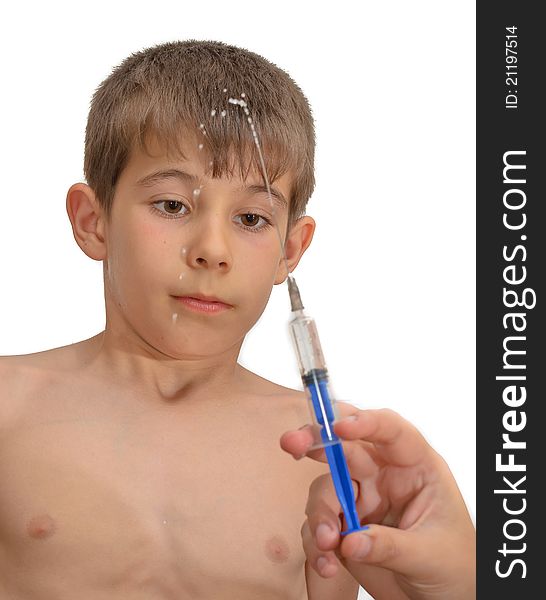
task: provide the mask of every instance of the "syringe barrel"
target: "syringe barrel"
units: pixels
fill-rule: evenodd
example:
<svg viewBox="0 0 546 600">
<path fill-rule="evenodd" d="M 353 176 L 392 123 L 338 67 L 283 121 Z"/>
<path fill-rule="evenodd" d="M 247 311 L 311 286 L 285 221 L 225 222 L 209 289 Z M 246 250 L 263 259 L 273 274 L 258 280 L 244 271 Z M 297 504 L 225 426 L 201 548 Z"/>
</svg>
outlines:
<svg viewBox="0 0 546 600">
<path fill-rule="evenodd" d="M 339 439 L 333 431 L 332 424 L 337 417 L 335 403 L 329 388 L 328 373 L 321 347 L 316 325 L 313 319 L 303 314 L 303 311 L 297 310 L 294 319 L 290 322 L 289 326 L 298 359 L 302 380 L 307 397 L 312 421 L 311 428 L 313 435 L 313 444 L 310 449 L 322 448 L 339 442 Z"/>
<path fill-rule="evenodd" d="M 300 310 L 295 313 L 295 318 L 289 324 L 290 330 L 296 351 L 297 356 L 300 369 L 300 373 L 302 377 L 306 374 L 314 370 L 326 370 L 326 366 L 322 351 L 318 334 L 315 322 L 312 318 L 307 316 Z"/>
</svg>

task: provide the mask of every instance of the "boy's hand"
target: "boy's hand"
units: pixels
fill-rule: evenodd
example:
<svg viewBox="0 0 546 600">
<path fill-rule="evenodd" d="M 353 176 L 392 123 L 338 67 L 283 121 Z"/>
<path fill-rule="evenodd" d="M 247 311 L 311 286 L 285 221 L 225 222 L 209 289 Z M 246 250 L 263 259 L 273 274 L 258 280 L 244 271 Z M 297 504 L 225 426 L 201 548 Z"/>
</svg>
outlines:
<svg viewBox="0 0 546 600">
<path fill-rule="evenodd" d="M 391 410 L 361 410 L 349 404 L 337 403 L 338 413 L 344 417 L 335 423 L 334 430 L 343 441 L 343 447 L 355 488 L 356 505 L 362 523 L 371 525 L 366 532 L 351 534 L 342 538 L 339 533 L 342 512 L 330 475 L 319 476 L 311 485 L 306 511 L 307 519 L 302 528 L 303 546 L 309 562 L 322 577 L 332 577 L 343 564 L 356 580 L 377 599 L 462 600 L 475 598 L 475 530 L 455 481 L 446 463 L 432 448 L 414 426 Z M 302 457 L 312 442 L 311 431 L 305 429 L 285 433 L 281 439 L 281 447 L 296 458 Z M 306 455 L 317 461 L 328 462 L 323 449 L 310 452 Z M 345 420 L 350 414 L 354 420 Z"/>
</svg>

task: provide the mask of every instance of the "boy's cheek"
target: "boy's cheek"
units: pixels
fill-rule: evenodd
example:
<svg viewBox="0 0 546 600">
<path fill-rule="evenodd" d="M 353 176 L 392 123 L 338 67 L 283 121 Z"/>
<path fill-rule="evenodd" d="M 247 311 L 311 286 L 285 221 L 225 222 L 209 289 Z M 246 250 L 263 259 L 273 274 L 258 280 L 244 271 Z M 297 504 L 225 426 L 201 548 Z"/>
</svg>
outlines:
<svg viewBox="0 0 546 600">
<path fill-rule="evenodd" d="M 233 256 L 233 266 L 237 271 L 247 273 L 252 281 L 258 282 L 262 285 L 271 285 L 272 288 L 279 263 L 282 259 L 280 255 L 280 251 L 274 251 L 270 248 L 265 249 L 261 252 L 259 248 L 246 248 Z"/>
<path fill-rule="evenodd" d="M 247 302 L 250 301 L 258 311 L 262 312 L 265 308 L 270 297 L 274 285 L 276 270 L 270 268 L 268 269 L 243 269 L 239 272 L 244 273 L 244 290 L 242 279 L 240 286 L 241 287 L 240 294 L 242 298 L 246 298 Z"/>
<path fill-rule="evenodd" d="M 151 292 L 161 291 L 166 295 L 175 291 L 175 282 L 168 280 L 173 279 L 172 274 L 166 269 L 167 264 L 163 257 L 145 251 L 141 248 L 119 247 L 113 250 L 108 258 L 107 275 L 107 281 L 118 303 L 125 306 L 134 305 L 134 299 L 139 298 L 141 303 Z"/>
</svg>

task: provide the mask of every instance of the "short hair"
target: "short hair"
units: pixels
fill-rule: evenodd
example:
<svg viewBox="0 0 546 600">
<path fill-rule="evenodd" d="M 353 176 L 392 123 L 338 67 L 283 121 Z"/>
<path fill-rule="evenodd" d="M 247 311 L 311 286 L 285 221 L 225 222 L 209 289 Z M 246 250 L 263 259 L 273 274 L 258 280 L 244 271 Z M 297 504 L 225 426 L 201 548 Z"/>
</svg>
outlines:
<svg viewBox="0 0 546 600">
<path fill-rule="evenodd" d="M 84 175 L 106 213 L 110 217 L 116 184 L 136 144 L 147 152 L 147 141 L 154 139 L 171 154 L 184 157 L 183 146 L 190 139 L 201 139 L 212 177 L 231 176 L 238 171 L 243 180 L 251 170 L 262 173 L 248 117 L 240 107 L 229 102 L 230 97 L 240 99 L 242 93 L 263 151 L 267 174 L 271 183 L 288 171 L 294 176 L 289 204 L 289 226 L 305 213 L 306 205 L 315 185 L 314 170 L 315 132 L 310 106 L 302 91 L 286 72 L 259 55 L 247 50 L 220 42 L 188 40 L 165 43 L 131 54 L 99 85 L 92 97 L 85 138 Z"/>
</svg>

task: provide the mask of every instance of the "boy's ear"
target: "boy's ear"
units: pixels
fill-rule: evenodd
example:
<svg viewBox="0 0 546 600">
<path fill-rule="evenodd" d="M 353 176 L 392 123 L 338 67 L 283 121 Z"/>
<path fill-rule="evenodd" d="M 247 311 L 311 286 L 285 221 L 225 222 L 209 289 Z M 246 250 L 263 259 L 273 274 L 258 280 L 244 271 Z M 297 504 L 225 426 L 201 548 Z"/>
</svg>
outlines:
<svg viewBox="0 0 546 600">
<path fill-rule="evenodd" d="M 309 246 L 313 237 L 316 225 L 315 220 L 308 216 L 304 216 L 299 218 L 292 226 L 288 234 L 285 244 L 285 251 L 289 269 L 291 273 L 296 267 L 302 256 Z M 275 285 L 285 282 L 287 275 L 284 260 L 281 256 L 274 283 Z"/>
<path fill-rule="evenodd" d="M 98 261 L 105 260 L 107 253 L 104 232 L 104 214 L 94 192 L 86 183 L 76 183 L 69 188 L 66 201 L 66 208 L 72 227 L 74 237 L 78 245 L 86 255 Z"/>
</svg>

